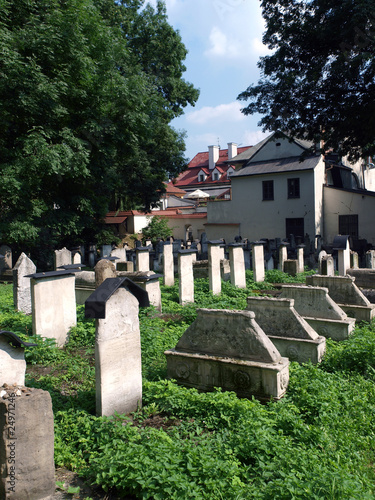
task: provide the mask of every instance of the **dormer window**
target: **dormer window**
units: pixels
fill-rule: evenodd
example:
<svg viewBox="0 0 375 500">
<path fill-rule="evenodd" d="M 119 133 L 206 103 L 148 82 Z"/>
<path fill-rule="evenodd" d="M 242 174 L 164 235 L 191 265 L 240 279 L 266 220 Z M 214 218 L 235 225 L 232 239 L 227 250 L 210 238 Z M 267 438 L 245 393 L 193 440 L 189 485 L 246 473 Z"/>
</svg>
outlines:
<svg viewBox="0 0 375 500">
<path fill-rule="evenodd" d="M 235 170 L 231 167 L 229 167 L 227 171 L 227 177 L 229 178 L 233 175 L 234 171 Z"/>
<path fill-rule="evenodd" d="M 202 169 L 198 174 L 198 182 L 203 182 L 205 181 L 207 176 L 206 175 Z"/>
<path fill-rule="evenodd" d="M 212 173 L 212 180 L 214 181 L 218 181 L 220 178 L 220 172 L 216 169 L 214 169 Z"/>
</svg>

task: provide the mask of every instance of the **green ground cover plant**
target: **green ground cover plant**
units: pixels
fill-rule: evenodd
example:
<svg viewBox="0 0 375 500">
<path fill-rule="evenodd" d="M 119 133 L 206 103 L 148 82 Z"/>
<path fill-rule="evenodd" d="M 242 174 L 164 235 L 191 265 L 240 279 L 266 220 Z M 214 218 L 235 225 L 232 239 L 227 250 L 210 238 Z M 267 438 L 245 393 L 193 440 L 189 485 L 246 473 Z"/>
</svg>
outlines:
<svg viewBox="0 0 375 500">
<path fill-rule="evenodd" d="M 162 315 L 152 307 L 140 310 L 143 382 L 143 407 L 133 414 L 104 418 L 95 416 L 94 321 L 84 319 L 82 306 L 78 308 L 78 325 L 72 330 L 67 347 L 59 350 L 51 340 L 31 337 L 38 345 L 27 350 L 27 385 L 48 390 L 52 397 L 55 421 L 55 464 L 75 471 L 88 481 L 102 486 L 105 490 L 144 499 L 330 499 L 373 499 L 375 494 L 374 456 L 375 444 L 375 323 L 361 325 L 347 341 L 339 343 L 328 341 L 326 356 L 320 366 L 291 364 L 289 389 L 284 399 L 263 404 L 256 400 L 239 399 L 234 393 L 217 390 L 211 393 L 203 393 L 182 387 L 167 379 L 164 350 L 174 347 L 181 335 L 195 318 L 197 307 L 243 309 L 246 305 L 246 297 L 252 294 L 270 293 L 278 282 L 289 282 L 290 278 L 278 271 L 269 271 L 263 284 L 253 283 L 251 272 L 247 272 L 247 290 L 240 290 L 223 281 L 221 296 L 213 296 L 208 289 L 208 280 L 202 279 L 195 281 L 195 304 L 182 306 L 178 302 L 178 285 L 168 288 L 162 287 L 163 309 Z M 11 285 L 0 285 L 0 328 L 9 329 L 30 340 L 31 318 L 13 311 Z M 292 280 L 305 280 L 303 274 Z"/>
</svg>

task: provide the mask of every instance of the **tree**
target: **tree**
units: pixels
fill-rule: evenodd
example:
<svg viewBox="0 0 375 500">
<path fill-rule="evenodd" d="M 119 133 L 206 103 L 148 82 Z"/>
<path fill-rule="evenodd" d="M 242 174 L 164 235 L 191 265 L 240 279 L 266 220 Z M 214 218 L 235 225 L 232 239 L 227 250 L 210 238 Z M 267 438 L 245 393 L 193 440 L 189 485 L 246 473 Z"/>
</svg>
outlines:
<svg viewBox="0 0 375 500">
<path fill-rule="evenodd" d="M 173 229 L 168 226 L 168 219 L 163 217 L 158 216 L 156 215 L 151 218 L 148 224 L 142 231 L 143 239 L 143 244 L 149 238 L 154 246 L 157 243 L 159 239 L 166 240 L 168 237 L 173 235 Z"/>
<path fill-rule="evenodd" d="M 199 92 L 182 78 L 186 50 L 179 35 L 168 23 L 164 4 L 159 2 L 156 9 L 144 6 L 144 0 L 19 0 L 0 0 L 0 166 L 1 172 L 0 195 L 0 239 L 27 252 L 43 245 L 50 248 L 95 240 L 103 227 L 103 218 L 109 209 L 142 207 L 147 210 L 159 200 L 167 172 L 178 173 L 185 168 L 183 133 L 175 131 L 169 122 L 181 113 L 187 103 L 194 104 Z"/>
<path fill-rule="evenodd" d="M 339 2 L 332 0 L 263 0 L 261 4 L 266 25 L 263 41 L 273 52 L 262 58 L 258 64 L 262 72 L 261 80 L 237 96 L 239 100 L 251 102 L 242 110 L 244 114 L 260 113 L 264 115 L 259 124 L 266 130 L 275 131 L 280 130 L 296 137 L 316 141 L 322 138 L 325 150 L 333 149 L 342 155 L 349 154 L 352 159 L 375 154 L 375 29 L 374 0 L 343 0 Z"/>
</svg>

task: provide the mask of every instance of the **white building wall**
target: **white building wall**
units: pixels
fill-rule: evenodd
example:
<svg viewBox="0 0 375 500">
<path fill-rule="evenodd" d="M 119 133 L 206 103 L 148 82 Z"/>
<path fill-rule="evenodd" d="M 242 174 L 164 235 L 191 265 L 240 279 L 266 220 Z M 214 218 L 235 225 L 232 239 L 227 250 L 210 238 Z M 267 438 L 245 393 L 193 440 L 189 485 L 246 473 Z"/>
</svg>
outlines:
<svg viewBox="0 0 375 500">
<path fill-rule="evenodd" d="M 324 243 L 331 244 L 334 238 L 339 232 L 339 215 L 358 215 L 358 233 L 359 239 L 366 239 L 370 244 L 375 245 L 375 226 L 374 222 L 375 204 L 375 196 L 368 195 L 331 187 L 325 185 L 324 190 Z"/>
<path fill-rule="evenodd" d="M 209 239 L 216 239 L 222 237 L 220 233 L 220 225 L 216 226 L 210 224 L 221 224 L 240 223 L 240 233 L 243 238 L 248 238 L 253 241 L 262 238 L 286 238 L 285 218 L 304 218 L 304 232 L 309 234 L 312 239 L 315 235 L 317 228 L 315 204 L 314 171 L 300 171 L 259 176 L 239 177 L 232 179 L 232 201 L 208 202 L 207 224 L 207 235 Z M 300 198 L 294 199 L 288 199 L 287 187 L 289 178 L 300 178 Z M 274 180 L 274 200 L 263 201 L 263 187 L 261 183 L 265 180 Z M 320 170 L 323 166 L 319 170 L 318 178 L 325 175 Z"/>
<path fill-rule="evenodd" d="M 289 140 L 285 138 L 279 138 L 277 139 L 273 137 L 251 158 L 250 163 L 255 162 L 267 160 L 281 159 L 282 158 L 297 157 L 301 155 L 304 150 L 294 142 L 289 142 Z"/>
</svg>

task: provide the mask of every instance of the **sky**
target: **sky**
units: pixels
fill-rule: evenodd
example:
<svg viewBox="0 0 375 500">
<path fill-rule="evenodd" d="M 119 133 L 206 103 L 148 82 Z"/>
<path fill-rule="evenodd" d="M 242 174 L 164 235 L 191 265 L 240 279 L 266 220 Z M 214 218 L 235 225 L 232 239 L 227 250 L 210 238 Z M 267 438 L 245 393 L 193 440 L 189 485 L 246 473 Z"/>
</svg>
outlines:
<svg viewBox="0 0 375 500">
<path fill-rule="evenodd" d="M 239 110 L 247 104 L 237 100 L 238 94 L 246 89 L 250 84 L 257 83 L 260 75 L 257 65 L 260 56 L 267 54 L 267 49 L 262 43 L 262 34 L 264 30 L 264 22 L 261 15 L 260 0 L 165 0 L 169 22 L 180 34 L 188 53 L 185 63 L 187 70 L 182 77 L 200 89 L 200 96 L 195 106 L 186 107 L 184 115 L 174 120 L 171 125 L 178 130 L 185 130 L 187 134 L 185 141 L 187 158 L 191 159 L 199 152 L 208 151 L 208 145 L 220 145 L 221 149 L 226 149 L 228 142 L 234 142 L 241 146 L 250 146 L 256 144 L 266 136 L 257 125 L 260 115 L 245 116 Z M 148 0 L 153 6 L 157 0 Z"/>
</svg>

